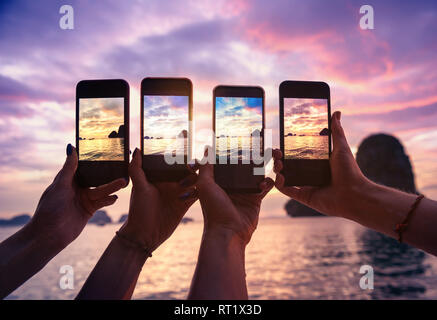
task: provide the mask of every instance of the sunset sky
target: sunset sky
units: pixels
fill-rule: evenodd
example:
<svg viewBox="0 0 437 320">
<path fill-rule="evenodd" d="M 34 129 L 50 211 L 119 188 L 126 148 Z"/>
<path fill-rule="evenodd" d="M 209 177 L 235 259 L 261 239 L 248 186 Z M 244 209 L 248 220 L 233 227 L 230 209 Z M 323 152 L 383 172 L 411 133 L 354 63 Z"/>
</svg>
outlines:
<svg viewBox="0 0 437 320">
<path fill-rule="evenodd" d="M 79 102 L 80 121 L 79 122 L 79 133 L 81 138 L 108 138 L 108 135 L 113 131 L 118 132 L 119 126 L 124 124 L 124 98 L 81 98 Z"/>
<path fill-rule="evenodd" d="M 290 98 L 284 98 L 284 136 L 289 133 L 311 135 L 319 135 L 320 131 L 325 128 L 328 128 L 327 101 L 326 99 L 312 99 Z"/>
<path fill-rule="evenodd" d="M 327 82 L 331 87 L 332 111 L 341 110 L 344 128 L 354 153 L 362 140 L 370 134 L 383 132 L 395 135 L 402 141 L 413 165 L 418 191 L 437 200 L 437 42 L 435 34 L 437 27 L 437 1 L 355 1 L 351 0 L 315 1 L 208 0 L 90 1 L 68 1 L 74 8 L 74 30 L 61 30 L 59 25 L 61 1 L 14 1 L 0 1 L 0 217 L 8 217 L 21 212 L 33 213 L 40 196 L 65 161 L 65 145 L 75 142 L 75 86 L 81 79 L 122 78 L 130 83 L 131 150 L 140 145 L 140 82 L 145 77 L 188 77 L 193 81 L 195 133 L 212 127 L 212 91 L 217 84 L 258 85 L 265 89 L 266 103 L 266 127 L 274 131 L 273 145 L 279 147 L 278 86 L 284 80 L 314 80 Z M 285 198 L 275 190 L 264 201 L 261 217 L 284 215 Z M 375 14 L 375 30 L 361 30 L 359 24 L 360 17 L 359 9 L 362 4 L 372 4 Z M 115 220 L 128 211 L 130 187 L 118 193 L 119 201 L 107 210 Z M 197 203 L 188 214 L 198 219 L 202 217 Z"/>
<path fill-rule="evenodd" d="M 249 136 L 255 129 L 260 130 L 262 129 L 262 98 L 216 97 L 216 136 L 219 137 L 222 135 L 231 137 L 236 136 L 240 137 Z"/>
<path fill-rule="evenodd" d="M 174 138 L 184 130 L 188 131 L 189 127 L 188 108 L 189 101 L 188 100 L 188 96 L 144 96 L 144 136 L 170 138 Z"/>
</svg>

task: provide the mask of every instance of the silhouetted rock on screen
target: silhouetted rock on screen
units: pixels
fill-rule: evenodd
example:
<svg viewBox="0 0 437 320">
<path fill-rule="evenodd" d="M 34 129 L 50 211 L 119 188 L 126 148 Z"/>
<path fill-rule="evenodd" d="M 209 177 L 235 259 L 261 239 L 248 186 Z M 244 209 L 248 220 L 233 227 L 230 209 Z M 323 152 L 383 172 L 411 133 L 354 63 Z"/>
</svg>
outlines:
<svg viewBox="0 0 437 320">
<path fill-rule="evenodd" d="M 325 128 L 321 130 L 319 134 L 321 136 L 328 136 L 329 134 L 329 130 L 326 128 Z"/>
<path fill-rule="evenodd" d="M 187 130 L 182 130 L 178 135 L 179 138 L 187 138 L 188 134 Z"/>
<path fill-rule="evenodd" d="M 119 128 L 118 132 L 114 131 L 111 132 L 108 136 L 108 138 L 124 138 L 125 134 L 125 129 L 124 125 L 120 125 Z"/>
<path fill-rule="evenodd" d="M 356 156 L 357 163 L 365 176 L 374 182 L 412 193 L 417 193 L 414 180 L 414 175 L 410 161 L 404 150 L 404 148 L 399 140 L 391 135 L 383 134 L 375 134 L 364 139 L 359 146 Z M 290 200 L 284 205 L 288 215 L 293 217 L 310 216 L 322 216 L 324 215 L 294 200 Z"/>
<path fill-rule="evenodd" d="M 104 225 L 110 223 L 112 223 L 112 219 L 108 216 L 106 211 L 104 210 L 99 210 L 94 213 L 94 215 L 90 218 L 91 219 L 87 222 L 91 224 Z"/>
<path fill-rule="evenodd" d="M 0 227 L 5 226 L 16 226 L 25 225 L 31 218 L 31 216 L 27 214 L 22 214 L 13 217 L 9 219 L 0 219 Z"/>
</svg>

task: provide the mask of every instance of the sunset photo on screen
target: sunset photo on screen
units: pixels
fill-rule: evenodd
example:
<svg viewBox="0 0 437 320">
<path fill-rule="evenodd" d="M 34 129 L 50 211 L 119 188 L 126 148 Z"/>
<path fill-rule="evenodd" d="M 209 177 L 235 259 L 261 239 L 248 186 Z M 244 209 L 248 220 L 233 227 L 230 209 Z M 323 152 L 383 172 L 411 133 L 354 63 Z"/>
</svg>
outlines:
<svg viewBox="0 0 437 320">
<path fill-rule="evenodd" d="M 144 155 L 162 155 L 167 152 L 187 155 L 189 120 L 189 96 L 151 96 L 144 96 L 144 134 L 143 138 L 144 144 Z"/>
<path fill-rule="evenodd" d="M 328 116 L 327 99 L 297 98 L 284 98 L 284 143 L 285 159 L 329 159 L 329 141 Z"/>
<path fill-rule="evenodd" d="M 235 158 L 241 160 L 246 159 L 250 159 L 252 141 L 254 137 L 262 139 L 263 113 L 263 107 L 262 98 L 252 97 L 216 97 L 216 114 L 215 123 L 216 145 L 216 156 Z M 262 147 L 262 142 L 259 143 Z"/>
<path fill-rule="evenodd" d="M 81 98 L 79 101 L 79 160 L 92 161 L 124 161 L 124 140 L 125 136 L 124 117 L 124 98 L 117 97 L 115 98 Z"/>
</svg>

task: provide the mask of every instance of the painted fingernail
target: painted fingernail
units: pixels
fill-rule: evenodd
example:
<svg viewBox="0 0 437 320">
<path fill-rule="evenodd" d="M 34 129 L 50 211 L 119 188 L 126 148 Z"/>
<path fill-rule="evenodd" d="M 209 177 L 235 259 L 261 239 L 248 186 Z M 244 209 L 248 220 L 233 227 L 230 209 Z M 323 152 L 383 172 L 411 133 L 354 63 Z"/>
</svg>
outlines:
<svg viewBox="0 0 437 320">
<path fill-rule="evenodd" d="M 189 198 L 190 198 L 190 197 L 192 194 L 192 192 L 187 192 L 185 193 L 180 196 L 179 197 L 180 200 L 185 200 Z"/>
<path fill-rule="evenodd" d="M 182 187 L 187 187 L 191 185 L 192 183 L 190 177 L 187 177 L 185 178 L 179 182 L 179 185 Z"/>
<path fill-rule="evenodd" d="M 126 187 L 129 183 L 129 178 L 127 178 L 125 177 L 124 179 L 126 183 Z"/>
<path fill-rule="evenodd" d="M 69 143 L 66 148 L 66 152 L 67 156 L 70 156 L 72 153 L 73 148 L 71 144 Z"/>
</svg>

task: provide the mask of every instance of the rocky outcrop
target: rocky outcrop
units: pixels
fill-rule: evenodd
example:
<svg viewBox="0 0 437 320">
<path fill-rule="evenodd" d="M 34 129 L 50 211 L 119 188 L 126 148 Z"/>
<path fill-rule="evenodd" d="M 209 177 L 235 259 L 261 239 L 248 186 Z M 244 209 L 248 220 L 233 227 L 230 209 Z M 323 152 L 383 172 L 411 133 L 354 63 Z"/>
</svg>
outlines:
<svg viewBox="0 0 437 320">
<path fill-rule="evenodd" d="M 118 223 L 124 223 L 128 218 L 128 214 L 124 214 L 119 218 Z"/>
<path fill-rule="evenodd" d="M 329 134 L 329 129 L 325 128 L 321 130 L 319 134 L 321 136 L 328 136 Z"/>
<path fill-rule="evenodd" d="M 408 192 L 417 193 L 412 168 L 409 157 L 405 152 L 404 148 L 399 140 L 391 135 L 383 134 L 376 134 L 366 138 L 361 142 L 356 155 L 356 160 L 364 175 L 374 182 L 398 189 Z"/>
<path fill-rule="evenodd" d="M 32 217 L 28 214 L 22 214 L 13 217 L 9 219 L 0 219 L 0 227 L 14 226 L 18 226 L 25 225 L 31 218 Z"/>
<path fill-rule="evenodd" d="M 405 191 L 413 193 L 417 193 L 414 180 L 414 175 L 410 161 L 408 156 L 405 152 L 404 148 L 399 140 L 391 135 L 383 134 L 375 134 L 365 138 L 360 144 L 356 156 L 357 163 L 365 176 L 374 182 Z M 294 200 L 291 200 L 286 203 L 285 208 L 288 215 L 292 217 L 311 216 L 323 216 L 323 214 L 304 205 Z"/>
<path fill-rule="evenodd" d="M 188 137 L 188 133 L 187 130 L 182 130 L 178 135 L 179 138 L 186 138 Z"/>
<path fill-rule="evenodd" d="M 112 219 L 108 216 L 106 211 L 104 210 L 99 210 L 94 213 L 94 215 L 89 219 L 88 223 L 91 224 L 96 224 L 101 226 L 112 223 Z"/>
<path fill-rule="evenodd" d="M 108 138 L 124 138 L 125 136 L 125 129 L 124 125 L 120 125 L 118 131 L 112 131 L 108 136 Z"/>
<path fill-rule="evenodd" d="M 189 217 L 183 217 L 181 220 L 181 222 L 182 224 L 189 223 L 194 221 L 194 219 Z"/>
</svg>

